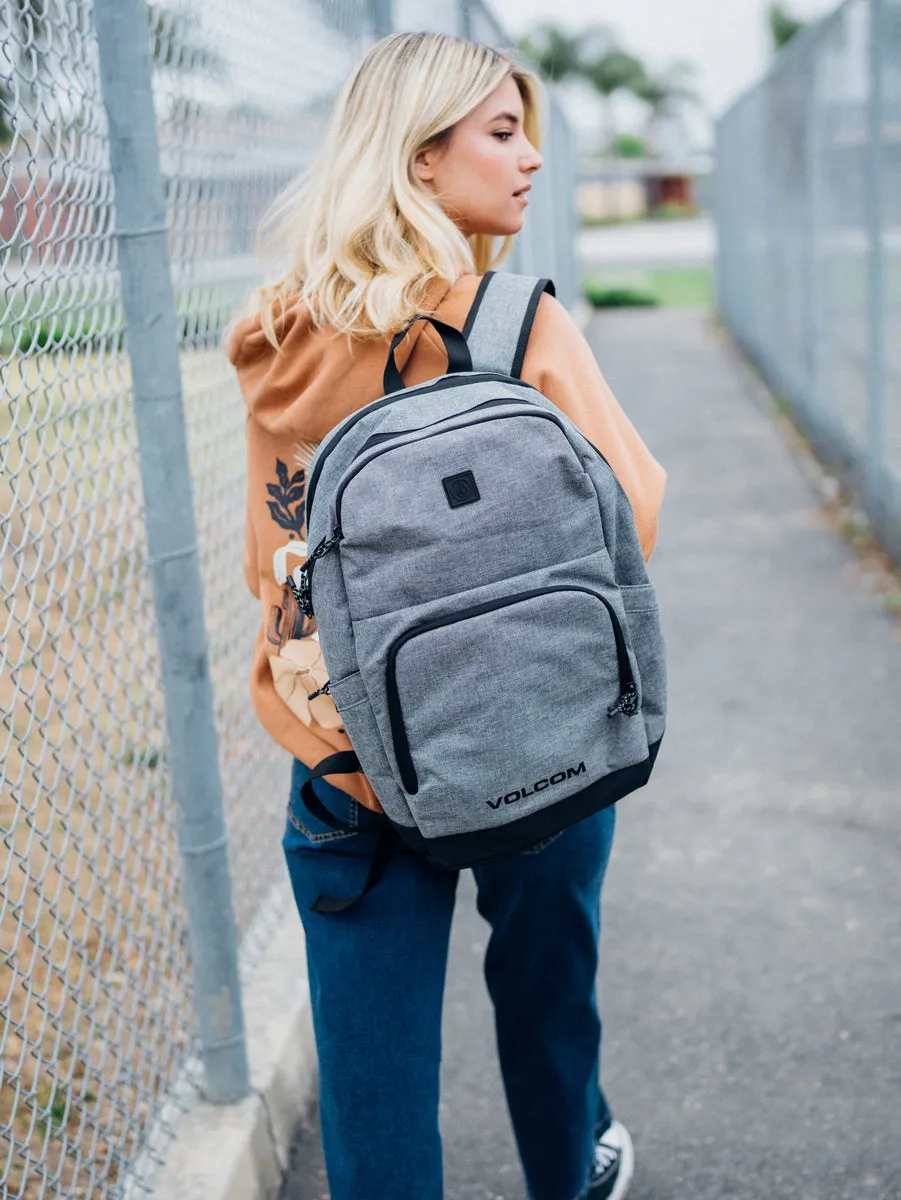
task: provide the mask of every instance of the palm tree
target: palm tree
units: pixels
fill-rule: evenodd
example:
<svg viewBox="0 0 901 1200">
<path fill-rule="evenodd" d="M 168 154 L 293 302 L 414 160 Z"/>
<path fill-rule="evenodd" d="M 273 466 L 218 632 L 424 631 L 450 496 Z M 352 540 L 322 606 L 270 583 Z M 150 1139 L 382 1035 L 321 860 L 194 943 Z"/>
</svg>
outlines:
<svg viewBox="0 0 901 1200">
<path fill-rule="evenodd" d="M 544 78 L 552 82 L 558 82 L 579 74 L 581 70 L 580 41 L 577 35 L 571 35 L 553 24 L 543 24 L 520 40 L 519 47 L 526 56 L 533 62 Z"/>
<path fill-rule="evenodd" d="M 611 47 L 593 61 L 584 63 L 582 73 L 602 98 L 603 128 L 602 143 L 605 150 L 616 145 L 616 132 L 612 101 L 617 93 L 624 90 L 633 91 L 646 74 L 640 61 L 628 52 L 616 47 Z"/>
<path fill-rule="evenodd" d="M 779 3 L 773 3 L 769 10 L 769 25 L 774 48 L 777 52 L 782 48 L 806 27 L 806 22 L 793 16 L 787 7 Z"/>
<path fill-rule="evenodd" d="M 576 33 L 570 33 L 551 23 L 543 23 L 519 41 L 519 48 L 532 62 L 545 79 L 555 83 L 571 78 L 584 77 L 586 64 L 593 61 L 615 46 L 615 36 L 608 27 L 600 24 L 592 24 Z"/>
<path fill-rule="evenodd" d="M 700 104 L 700 96 L 694 84 L 696 71 L 694 65 L 685 61 L 678 61 L 662 72 L 655 74 L 644 73 L 632 85 L 630 90 L 647 105 L 649 112 L 648 122 L 645 138 L 648 145 L 654 149 L 656 142 L 656 132 L 661 121 L 668 117 L 677 116 L 685 106 Z"/>
</svg>

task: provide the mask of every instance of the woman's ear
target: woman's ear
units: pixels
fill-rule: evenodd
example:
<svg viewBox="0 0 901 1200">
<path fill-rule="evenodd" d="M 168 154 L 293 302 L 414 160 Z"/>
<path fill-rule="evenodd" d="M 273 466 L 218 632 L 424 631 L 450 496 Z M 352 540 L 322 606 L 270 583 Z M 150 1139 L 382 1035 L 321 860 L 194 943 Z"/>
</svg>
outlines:
<svg viewBox="0 0 901 1200">
<path fill-rule="evenodd" d="M 430 183 L 434 180 L 435 164 L 437 156 L 434 149 L 422 149 L 415 154 L 413 166 L 415 175 L 421 182 Z"/>
</svg>

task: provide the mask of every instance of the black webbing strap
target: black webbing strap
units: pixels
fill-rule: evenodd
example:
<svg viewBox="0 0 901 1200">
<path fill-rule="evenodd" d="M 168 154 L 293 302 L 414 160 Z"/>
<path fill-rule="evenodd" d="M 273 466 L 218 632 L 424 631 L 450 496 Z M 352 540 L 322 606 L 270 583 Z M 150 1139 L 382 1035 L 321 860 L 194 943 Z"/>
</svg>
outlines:
<svg viewBox="0 0 901 1200">
<path fill-rule="evenodd" d="M 523 318 L 511 373 L 516 378 L 520 378 L 527 348 L 539 302 L 543 294 L 548 293 L 555 297 L 555 288 L 553 282 L 546 278 L 541 278 L 536 283 L 531 294 L 527 308 Z"/>
<path fill-rule="evenodd" d="M 494 271 L 488 271 L 482 278 L 466 319 L 462 332 L 464 337 L 468 340 L 487 290 L 495 273 Z"/>
<path fill-rule="evenodd" d="M 383 817 L 383 826 L 379 830 L 367 878 L 361 891 L 349 897 L 333 897 L 322 894 L 318 895 L 310 907 L 312 911 L 322 914 L 333 914 L 345 911 L 376 886 L 383 876 L 388 863 L 398 844 L 398 839 L 387 817 Z M 342 822 L 329 811 L 314 791 L 313 780 L 326 776 L 355 773 L 361 769 L 357 754 L 352 751 L 342 751 L 329 756 L 318 763 L 301 787 L 302 799 L 309 812 L 329 827 L 342 832 L 353 832 L 354 827 Z"/>
<path fill-rule="evenodd" d="M 316 794 L 312 785 L 314 780 L 325 776 L 356 773 L 360 771 L 360 764 L 356 753 L 352 751 L 342 751 L 329 756 L 319 762 L 302 785 L 301 794 L 305 806 L 315 817 L 333 829 L 341 831 L 351 831 L 352 827 L 341 821 L 328 810 Z"/>
<path fill-rule="evenodd" d="M 448 360 L 448 374 L 472 371 L 472 361 L 464 335 L 459 330 L 432 316 L 423 314 L 415 317 L 392 339 L 383 377 L 383 389 L 386 396 L 399 391 L 406 387 L 395 359 L 395 352 L 413 324 L 421 320 L 425 321 L 432 325 L 438 333 L 445 348 Z"/>
<path fill-rule="evenodd" d="M 343 912 L 353 906 L 356 902 L 373 889 L 383 876 L 388 863 L 396 847 L 395 835 L 386 817 L 384 827 L 379 831 L 367 878 L 362 890 L 353 896 L 341 898 L 319 894 L 311 906 L 311 910 L 320 914 L 333 914 Z"/>
</svg>

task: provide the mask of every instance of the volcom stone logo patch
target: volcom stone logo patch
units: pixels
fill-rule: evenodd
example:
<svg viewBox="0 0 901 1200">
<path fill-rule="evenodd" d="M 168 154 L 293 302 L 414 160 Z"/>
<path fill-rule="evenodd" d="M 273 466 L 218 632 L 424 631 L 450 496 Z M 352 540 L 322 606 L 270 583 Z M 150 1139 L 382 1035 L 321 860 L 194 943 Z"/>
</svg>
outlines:
<svg viewBox="0 0 901 1200">
<path fill-rule="evenodd" d="M 472 471 L 466 471 L 442 479 L 442 483 L 451 508 L 457 508 L 477 501 L 481 499 Z"/>
</svg>

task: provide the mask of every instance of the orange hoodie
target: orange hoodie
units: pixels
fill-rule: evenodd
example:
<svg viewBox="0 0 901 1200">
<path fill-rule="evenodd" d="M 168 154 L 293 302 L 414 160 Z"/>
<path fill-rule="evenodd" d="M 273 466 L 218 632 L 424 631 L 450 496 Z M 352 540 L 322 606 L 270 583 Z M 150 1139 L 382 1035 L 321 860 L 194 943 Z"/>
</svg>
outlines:
<svg viewBox="0 0 901 1200">
<path fill-rule="evenodd" d="M 315 328 L 308 309 L 299 302 L 289 309 L 281 327 L 280 353 L 267 340 L 257 317 L 238 323 L 227 346 L 247 405 L 248 493 L 244 571 L 249 587 L 262 603 L 262 619 L 256 642 L 250 685 L 255 710 L 264 727 L 289 753 L 311 767 L 334 752 L 353 749 L 338 720 L 315 709 L 326 724 L 320 724 L 305 703 L 288 705 L 275 686 L 280 672 L 295 670 L 282 655 L 287 641 L 307 635 L 290 590 L 276 581 L 272 555 L 290 539 L 304 539 L 305 468 L 312 450 L 343 418 L 381 396 L 388 341 L 358 341 L 351 352 L 346 338 Z M 546 293 L 539 302 L 521 376 L 557 405 L 605 456 L 631 501 L 639 537 L 647 559 L 653 549 L 666 474 L 649 452 L 607 386 L 588 345 L 562 304 Z M 446 369 L 445 351 L 434 329 L 420 321 L 408 333 L 395 357 L 408 387 L 442 375 Z M 425 310 L 461 330 L 481 279 L 468 274 L 451 286 L 442 280 L 433 285 Z M 326 777 L 328 781 L 376 812 L 382 810 L 367 778 L 359 774 Z M 289 562 L 289 571 L 301 563 L 298 559 Z"/>
</svg>

